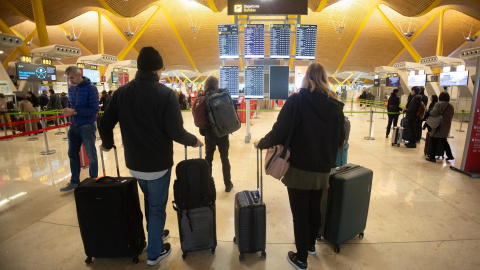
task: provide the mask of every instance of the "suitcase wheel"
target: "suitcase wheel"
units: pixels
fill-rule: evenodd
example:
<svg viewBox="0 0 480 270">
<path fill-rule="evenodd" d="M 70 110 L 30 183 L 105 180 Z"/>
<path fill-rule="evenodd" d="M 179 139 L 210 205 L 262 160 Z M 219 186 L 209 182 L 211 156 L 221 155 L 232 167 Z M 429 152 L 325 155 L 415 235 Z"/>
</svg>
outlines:
<svg viewBox="0 0 480 270">
<path fill-rule="evenodd" d="M 364 233 L 363 232 L 359 234 L 359 238 L 362 239 L 364 238 Z"/>
<path fill-rule="evenodd" d="M 240 254 L 239 257 L 239 261 L 241 262 L 245 260 L 245 258 L 244 254 Z"/>
<path fill-rule="evenodd" d="M 334 250 L 335 253 L 339 253 L 340 251 L 340 246 L 339 245 L 335 245 Z"/>
<path fill-rule="evenodd" d="M 211 254 L 215 254 L 215 248 L 211 248 Z"/>
<path fill-rule="evenodd" d="M 134 257 L 132 261 L 133 261 L 133 264 L 137 264 L 139 262 L 139 258 L 138 257 Z"/>
<path fill-rule="evenodd" d="M 184 252 L 182 255 L 183 260 L 185 260 L 187 256 L 187 252 Z"/>
<path fill-rule="evenodd" d="M 86 258 L 85 261 L 86 264 L 90 264 L 92 261 L 92 256 L 91 258 L 90 256 Z"/>
<path fill-rule="evenodd" d="M 261 252 L 261 257 L 262 259 L 266 259 L 266 252 L 264 251 Z"/>
</svg>

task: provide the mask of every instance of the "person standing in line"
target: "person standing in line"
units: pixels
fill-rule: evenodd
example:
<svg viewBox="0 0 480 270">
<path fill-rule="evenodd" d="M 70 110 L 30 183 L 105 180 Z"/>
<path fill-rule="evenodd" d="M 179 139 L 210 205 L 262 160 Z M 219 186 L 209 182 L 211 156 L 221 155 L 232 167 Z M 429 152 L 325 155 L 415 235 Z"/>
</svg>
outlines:
<svg viewBox="0 0 480 270">
<path fill-rule="evenodd" d="M 69 118 L 71 124 L 68 133 L 68 155 L 70 159 L 71 179 L 69 183 L 59 191 L 65 192 L 76 188 L 80 182 L 80 156 L 79 154 L 82 143 L 83 143 L 87 157 L 89 158 L 89 174 L 91 178 L 98 178 L 98 164 L 97 153 L 95 145 L 96 137 L 96 121 L 99 108 L 98 90 L 87 77 L 83 77 L 81 71 L 75 66 L 71 66 L 66 69 L 65 74 L 67 78 L 73 85 L 69 88 L 68 93 L 69 98 L 68 103 L 68 108 L 63 109 L 62 113 Z"/>
<path fill-rule="evenodd" d="M 7 105 L 7 101 L 4 94 L 2 93 L 0 93 L 0 123 L 4 124 L 4 120 L 6 123 L 7 119 L 6 116 L 2 115 L 8 111 Z M 1 125 L 0 130 L 2 130 L 6 129 L 6 126 L 2 126 Z"/>
<path fill-rule="evenodd" d="M 49 99 L 47 94 L 47 90 L 43 90 L 42 93 L 43 94 L 39 97 L 40 105 L 39 103 L 41 110 L 46 110 L 46 107 L 49 102 Z"/>
<path fill-rule="evenodd" d="M 198 147 L 204 145 L 199 139 L 185 130 L 183 126 L 183 121 L 177 97 L 173 90 L 158 82 L 164 68 L 162 58 L 158 51 L 151 47 L 143 47 L 137 59 L 137 72 L 134 80 L 116 90 L 103 116 L 99 121 L 99 133 L 102 140 L 101 151 L 110 151 L 114 144 L 113 128 L 119 123 L 123 141 L 126 165 L 131 175 L 138 179 L 139 186 L 144 194 L 145 206 L 145 215 L 147 223 L 148 238 L 147 257 L 148 255 L 147 265 L 156 265 L 171 253 L 171 244 L 163 242 L 169 234 L 169 230 L 164 230 L 166 218 L 166 212 L 172 167 L 174 163 L 173 156 L 173 141 L 188 146 Z"/>
<path fill-rule="evenodd" d="M 454 159 L 450 146 L 447 140 L 448 136 L 449 135 L 454 114 L 454 107 L 449 103 L 450 99 L 448 92 L 442 91 L 439 96 L 439 102 L 436 103 L 434 107 L 430 112 L 430 116 L 435 117 L 433 116 L 443 115 L 443 120 L 440 126 L 430 132 L 431 145 L 428 150 L 429 151 L 428 156 L 425 160 L 432 162 L 436 162 L 435 155 L 436 149 L 439 142 L 441 143 L 445 151 L 447 156 L 446 160 L 448 161 Z"/>
<path fill-rule="evenodd" d="M 49 101 L 47 105 L 47 110 L 62 110 L 63 108 L 61 104 L 61 101 L 57 94 L 55 93 L 53 89 L 49 89 L 50 97 Z M 55 119 L 55 125 L 58 125 L 59 122 L 58 119 Z M 61 120 L 59 121 L 64 122 L 64 119 L 62 118 L 59 119 Z"/>
<path fill-rule="evenodd" d="M 68 106 L 68 97 L 66 93 L 64 92 L 63 91 L 60 95 L 60 99 L 62 107 L 63 108 L 67 108 Z"/>
<path fill-rule="evenodd" d="M 289 251 L 286 259 L 297 269 L 307 269 L 307 262 L 308 254 L 316 254 L 315 243 L 321 223 L 321 201 L 323 189 L 327 187 L 331 169 L 336 166 L 337 149 L 344 144 L 345 133 L 343 108 L 344 104 L 337 100 L 336 93 L 329 91 L 327 73 L 324 67 L 317 62 L 308 67 L 299 93 L 290 96 L 282 108 L 272 129 L 263 139 L 253 143 L 257 149 L 267 149 L 275 145 L 284 144 L 291 128 L 294 130 L 289 145 L 292 150 L 290 158 L 290 167 L 282 181 L 287 187 L 293 220 L 295 241 L 297 252 Z"/>
<path fill-rule="evenodd" d="M 432 95 L 430 99 L 430 104 L 426 113 L 425 113 L 423 121 L 425 122 L 430 115 L 430 111 L 431 112 L 435 105 L 438 101 L 438 96 L 436 95 Z M 427 129 L 429 133 L 432 130 L 428 125 L 426 122 L 424 123 L 422 130 Z"/>
<path fill-rule="evenodd" d="M 418 116 L 416 115 L 419 108 L 421 102 L 423 102 L 421 96 L 417 94 L 419 94 L 419 87 L 415 86 L 411 88 L 411 93 L 409 97 L 409 100 L 406 106 L 406 115 L 407 123 L 410 133 L 410 138 L 406 138 L 409 142 L 404 145 L 408 148 L 416 148 L 417 138 L 417 128 L 416 128 Z"/>
<path fill-rule="evenodd" d="M 107 107 L 110 100 L 110 96 L 108 95 L 106 90 L 103 90 L 102 93 L 102 97 L 101 97 L 99 102 L 101 106 L 100 111 L 105 111 Z"/>
<path fill-rule="evenodd" d="M 388 121 L 386 134 L 386 138 L 388 138 L 390 133 L 392 123 L 393 121 L 393 126 L 396 127 L 398 122 L 399 114 L 399 113 L 404 109 L 400 108 L 400 100 L 398 96 L 399 91 L 398 89 L 394 89 L 388 101 L 387 109 L 388 111 Z"/>
<path fill-rule="evenodd" d="M 22 99 L 23 100 L 19 102 L 19 109 L 21 113 L 31 113 L 35 112 L 35 110 L 33 104 L 29 101 L 27 96 L 23 96 Z M 31 131 L 36 130 L 37 126 L 37 122 L 28 122 L 30 123 L 25 123 L 25 131 L 27 132 Z M 32 115 L 31 114 L 30 119 L 34 119 L 38 117 L 36 115 Z M 25 120 L 29 120 L 27 115 L 23 115 L 24 119 Z"/>
<path fill-rule="evenodd" d="M 27 94 L 28 102 L 29 100 L 32 104 L 36 112 L 40 112 L 40 105 L 39 100 L 37 96 L 34 95 L 32 91 L 28 91 Z"/>
<path fill-rule="evenodd" d="M 417 119 L 416 125 L 417 139 L 417 143 L 420 142 L 422 135 L 422 126 L 423 118 L 421 119 Z M 425 94 L 425 87 L 422 86 L 418 88 L 420 89 L 419 94 L 421 96 L 423 104 L 424 104 L 425 108 L 427 108 L 428 101 L 428 97 Z"/>
<path fill-rule="evenodd" d="M 230 165 L 228 152 L 229 148 L 229 136 L 228 134 L 222 137 L 217 137 L 214 132 L 210 124 L 200 128 L 200 134 L 205 135 L 206 154 L 205 158 L 210 166 L 210 171 L 212 171 L 212 164 L 214 156 L 215 151 L 217 146 L 219 151 L 222 165 L 223 178 L 225 186 L 225 192 L 229 192 L 233 189 L 233 184 L 231 180 L 231 165 Z M 205 83 L 205 95 L 207 96 L 213 93 L 219 89 L 219 80 L 215 77 L 209 77 Z"/>
</svg>

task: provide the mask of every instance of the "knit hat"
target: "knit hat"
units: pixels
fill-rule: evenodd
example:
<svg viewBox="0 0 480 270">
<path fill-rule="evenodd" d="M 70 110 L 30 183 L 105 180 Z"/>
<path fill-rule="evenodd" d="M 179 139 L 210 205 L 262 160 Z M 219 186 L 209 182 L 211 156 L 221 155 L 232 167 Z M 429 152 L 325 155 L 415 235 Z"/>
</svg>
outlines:
<svg viewBox="0 0 480 270">
<path fill-rule="evenodd" d="M 137 60 L 137 66 L 138 70 L 147 71 L 154 71 L 159 70 L 163 68 L 163 60 L 159 52 L 152 47 L 143 47 L 139 53 Z"/>
</svg>

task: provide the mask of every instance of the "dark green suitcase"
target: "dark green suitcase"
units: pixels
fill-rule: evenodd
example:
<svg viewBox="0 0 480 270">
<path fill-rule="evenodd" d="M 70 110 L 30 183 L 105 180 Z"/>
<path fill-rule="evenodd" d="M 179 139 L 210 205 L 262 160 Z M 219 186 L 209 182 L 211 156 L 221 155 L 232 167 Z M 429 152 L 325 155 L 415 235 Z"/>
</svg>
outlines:
<svg viewBox="0 0 480 270">
<path fill-rule="evenodd" d="M 366 227 L 373 175 L 373 171 L 358 165 L 350 164 L 336 168 L 334 173 L 330 176 L 325 224 L 323 236 L 327 241 L 335 245 L 334 251 L 339 254 L 341 245 L 357 235 L 362 239 Z"/>
</svg>

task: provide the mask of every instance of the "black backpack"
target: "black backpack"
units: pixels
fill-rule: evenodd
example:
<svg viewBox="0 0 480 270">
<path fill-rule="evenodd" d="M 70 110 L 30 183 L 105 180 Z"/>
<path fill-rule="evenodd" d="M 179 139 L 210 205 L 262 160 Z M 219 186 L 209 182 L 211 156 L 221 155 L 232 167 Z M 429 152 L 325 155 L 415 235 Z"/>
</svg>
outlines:
<svg viewBox="0 0 480 270">
<path fill-rule="evenodd" d="M 237 130 L 241 128 L 241 123 L 239 118 L 233 101 L 227 89 L 220 89 L 216 90 L 212 90 L 207 92 L 205 99 L 207 106 L 208 114 L 213 131 L 217 137 L 222 137 L 232 133 Z"/>
</svg>

